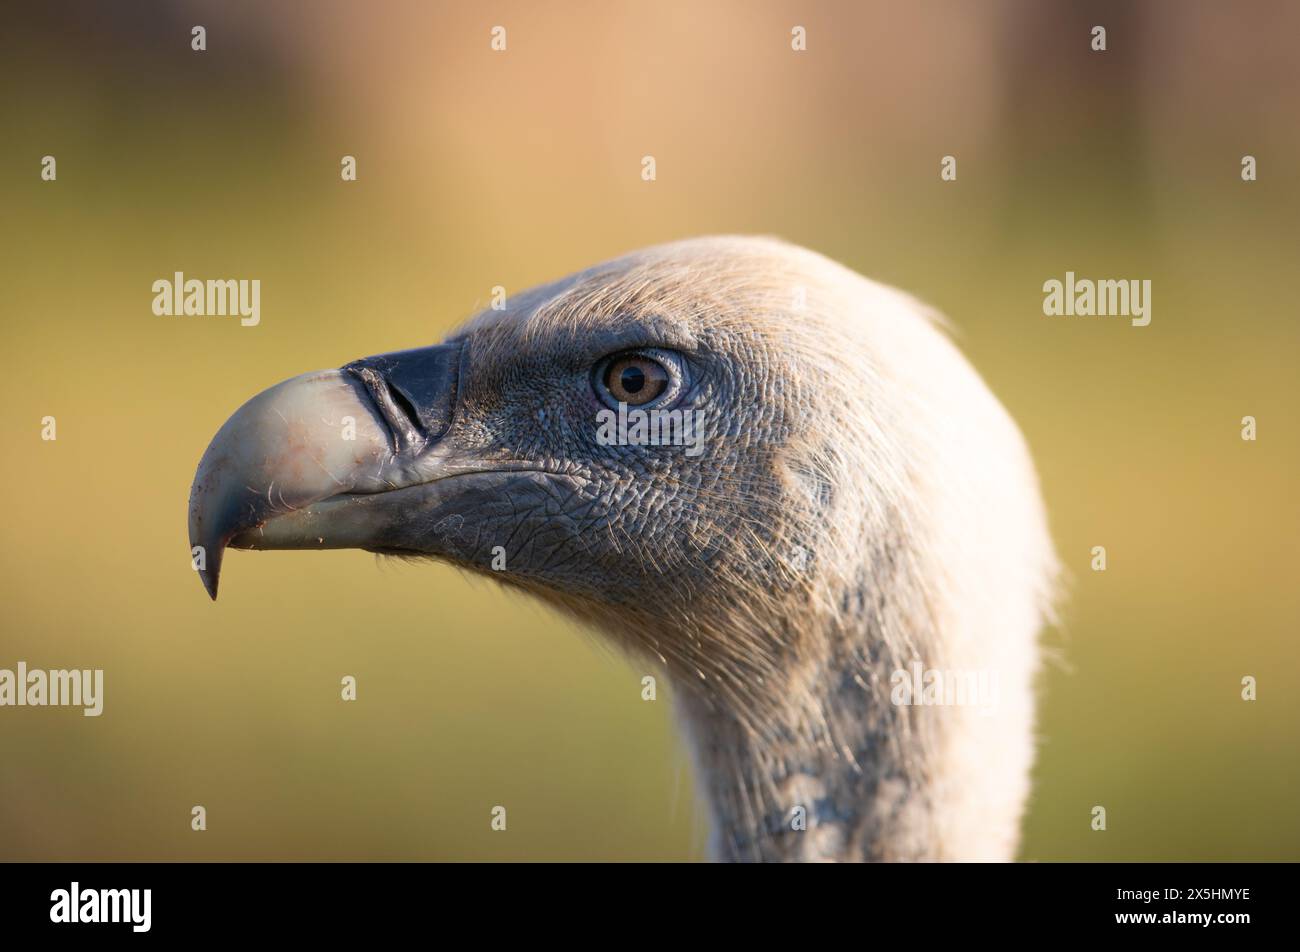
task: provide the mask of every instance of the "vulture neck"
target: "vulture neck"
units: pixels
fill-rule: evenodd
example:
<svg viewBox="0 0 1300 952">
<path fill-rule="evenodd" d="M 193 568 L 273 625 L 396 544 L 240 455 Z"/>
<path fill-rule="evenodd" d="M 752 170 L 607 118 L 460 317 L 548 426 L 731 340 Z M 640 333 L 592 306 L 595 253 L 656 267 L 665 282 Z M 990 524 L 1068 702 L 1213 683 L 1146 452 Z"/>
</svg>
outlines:
<svg viewBox="0 0 1300 952">
<path fill-rule="evenodd" d="M 898 666 L 880 634 L 881 619 L 848 622 L 804 620 L 794 644 L 821 646 L 822 658 L 790 657 L 784 682 L 758 694 L 742 716 L 734 704 L 719 699 L 720 692 L 679 691 L 678 707 L 694 756 L 696 776 L 713 819 L 712 858 L 723 861 L 901 861 L 939 859 L 932 818 L 930 725 L 917 723 L 908 708 L 890 704 L 890 674 Z"/>
</svg>

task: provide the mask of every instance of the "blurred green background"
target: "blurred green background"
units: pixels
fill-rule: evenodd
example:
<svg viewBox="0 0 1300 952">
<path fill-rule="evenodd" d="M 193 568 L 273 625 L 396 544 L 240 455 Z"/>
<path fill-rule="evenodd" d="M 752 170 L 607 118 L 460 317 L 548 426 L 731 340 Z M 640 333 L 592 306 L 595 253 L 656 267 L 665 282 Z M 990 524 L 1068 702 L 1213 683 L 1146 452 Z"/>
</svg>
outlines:
<svg viewBox="0 0 1300 952">
<path fill-rule="evenodd" d="M 701 859 L 706 832 L 667 700 L 641 701 L 638 671 L 534 604 L 441 566 L 388 563 L 360 552 L 231 554 L 218 603 L 210 604 L 189 564 L 184 515 L 193 470 L 211 435 L 244 398 L 285 377 L 377 352 L 430 343 L 488 301 L 494 284 L 515 291 L 648 243 L 716 232 L 776 233 L 918 295 L 950 316 L 962 348 L 1022 425 L 1039 465 L 1055 538 L 1073 579 L 1041 682 L 1040 749 L 1022 859 L 1300 859 L 1300 699 L 1296 275 L 1300 153 L 1299 7 L 1291 3 L 721 2 L 245 3 L 10 3 L 0 62 L 0 319 L 4 519 L 0 519 L 0 666 L 105 668 L 105 714 L 96 720 L 69 708 L 0 708 L 0 859 Z M 1042 315 L 1042 282 L 1065 273 L 1152 280 L 1152 325 Z M 261 326 L 244 329 L 235 318 L 153 316 L 151 283 L 174 273 L 262 280 Z M 494 804 L 509 807 L 508 833 L 488 829 Z M 1107 546 L 1109 571 L 1089 571 L 1091 546 Z M 359 181 L 339 181 L 342 155 L 357 156 Z M 338 700 L 344 674 L 358 677 L 359 701 Z M 207 807 L 209 830 L 190 832 L 191 805 Z M 1088 49 L 1093 24 L 1108 27 L 1108 51 Z M 1242 155 L 1258 157 L 1259 181 L 1240 180 Z M 1108 831 L 1089 829 L 1092 805 L 1107 806 Z M 1242 676 L 1258 678 L 1259 701 L 1240 700 Z M 940 182 L 939 161 L 956 156 L 958 181 Z M 1258 441 L 1239 439 L 1242 416 L 1258 418 Z M 791 26 L 806 26 L 808 51 L 790 50 Z M 207 52 L 190 50 L 192 25 L 207 27 Z M 57 417 L 58 441 L 40 440 L 42 416 Z M 507 52 L 489 49 L 490 29 L 507 27 Z M 39 179 L 45 154 L 57 157 L 57 182 Z M 658 181 L 640 180 L 644 154 L 656 156 Z"/>
</svg>

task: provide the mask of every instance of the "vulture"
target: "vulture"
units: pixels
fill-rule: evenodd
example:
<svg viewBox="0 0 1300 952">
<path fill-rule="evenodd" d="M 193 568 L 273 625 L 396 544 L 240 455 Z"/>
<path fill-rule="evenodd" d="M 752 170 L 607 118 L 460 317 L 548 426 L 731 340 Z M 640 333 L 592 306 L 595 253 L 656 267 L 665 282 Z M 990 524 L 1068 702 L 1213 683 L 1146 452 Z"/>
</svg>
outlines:
<svg viewBox="0 0 1300 952">
<path fill-rule="evenodd" d="M 199 574 L 214 599 L 225 549 L 364 549 L 375 553 L 439 559 L 529 593 L 591 628 L 666 678 L 710 823 L 710 856 L 721 861 L 993 861 L 1014 859 L 1032 761 L 1038 636 L 1052 609 L 1056 562 L 1033 464 L 1015 422 L 948 338 L 942 319 L 913 298 L 780 239 L 702 237 L 642 249 L 521 294 L 472 318 L 442 342 L 293 377 L 251 398 L 219 429 L 198 465 L 189 500 L 189 536 Z M 612 412 L 691 421 L 688 441 L 672 428 L 606 427 Z"/>
</svg>

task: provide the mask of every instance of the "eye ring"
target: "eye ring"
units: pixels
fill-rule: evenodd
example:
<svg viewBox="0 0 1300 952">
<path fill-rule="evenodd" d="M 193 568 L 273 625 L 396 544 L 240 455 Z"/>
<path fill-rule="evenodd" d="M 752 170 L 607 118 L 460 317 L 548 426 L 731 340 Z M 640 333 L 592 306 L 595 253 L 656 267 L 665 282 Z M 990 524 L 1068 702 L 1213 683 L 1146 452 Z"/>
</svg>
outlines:
<svg viewBox="0 0 1300 952">
<path fill-rule="evenodd" d="M 680 393 L 682 376 L 679 364 L 666 352 L 651 349 L 618 353 L 605 358 L 594 369 L 594 385 L 602 400 L 614 409 L 621 403 L 630 407 L 647 407 L 652 404 L 670 402 Z"/>
</svg>

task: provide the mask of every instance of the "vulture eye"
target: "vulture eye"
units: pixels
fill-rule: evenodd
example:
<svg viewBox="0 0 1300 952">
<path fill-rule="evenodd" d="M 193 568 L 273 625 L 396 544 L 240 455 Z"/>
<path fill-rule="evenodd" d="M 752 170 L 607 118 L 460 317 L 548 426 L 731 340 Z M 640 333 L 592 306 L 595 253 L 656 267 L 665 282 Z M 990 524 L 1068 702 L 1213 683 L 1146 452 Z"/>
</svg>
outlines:
<svg viewBox="0 0 1300 952">
<path fill-rule="evenodd" d="M 668 389 L 673 377 L 661 362 L 650 357 L 641 355 L 627 355 L 613 358 L 605 369 L 601 380 L 604 389 L 615 402 L 636 406 L 647 404 L 661 396 Z"/>
</svg>

